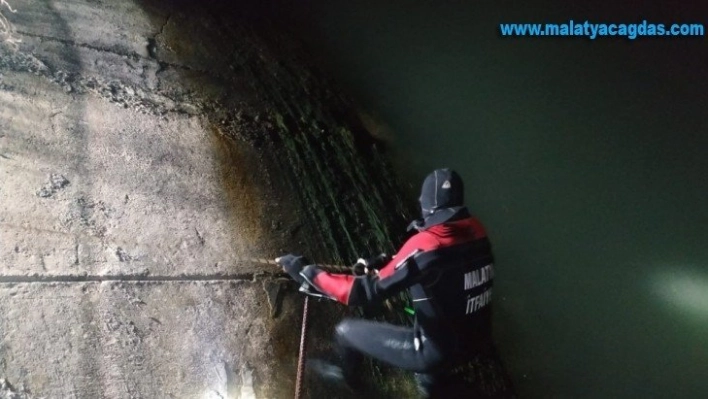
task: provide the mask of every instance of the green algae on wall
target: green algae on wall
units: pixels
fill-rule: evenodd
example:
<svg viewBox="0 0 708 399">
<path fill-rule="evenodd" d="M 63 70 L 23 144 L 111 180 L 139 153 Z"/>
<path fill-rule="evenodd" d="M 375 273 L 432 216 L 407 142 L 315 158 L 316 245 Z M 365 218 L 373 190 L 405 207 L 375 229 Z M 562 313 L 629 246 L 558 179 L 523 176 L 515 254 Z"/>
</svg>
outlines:
<svg viewBox="0 0 708 399">
<path fill-rule="evenodd" d="M 322 251 L 338 262 L 349 262 L 363 255 L 393 250 L 392 238 L 401 236 L 392 232 L 391 228 L 400 228 L 404 223 L 403 215 L 409 214 L 401 198 L 397 185 L 381 147 L 365 130 L 352 110 L 353 103 L 329 87 L 330 82 L 314 76 L 312 69 L 296 64 L 302 60 L 265 61 L 263 56 L 241 65 L 257 93 L 270 110 L 267 118 L 273 121 L 274 129 L 269 132 L 268 140 L 284 149 L 285 154 L 278 157 L 280 167 L 292 174 L 293 183 L 305 208 L 311 213 L 313 229 L 321 239 Z M 271 30 L 270 35 L 278 35 Z"/>
</svg>

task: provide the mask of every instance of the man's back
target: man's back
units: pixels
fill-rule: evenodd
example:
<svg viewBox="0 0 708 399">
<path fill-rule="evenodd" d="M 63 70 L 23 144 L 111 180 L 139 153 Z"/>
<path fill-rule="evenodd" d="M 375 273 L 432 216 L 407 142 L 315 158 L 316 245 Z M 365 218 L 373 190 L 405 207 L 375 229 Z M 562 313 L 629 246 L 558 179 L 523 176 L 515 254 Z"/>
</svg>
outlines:
<svg viewBox="0 0 708 399">
<path fill-rule="evenodd" d="M 487 343 L 491 338 L 491 298 L 494 273 L 493 260 L 490 244 L 483 226 L 478 220 L 472 217 L 468 217 L 456 221 L 434 226 L 413 237 L 425 236 L 415 241 L 425 242 L 424 251 L 413 258 L 423 277 L 421 281 L 409 288 L 415 310 L 418 324 L 428 338 L 441 341 L 452 350 L 467 352 Z"/>
</svg>

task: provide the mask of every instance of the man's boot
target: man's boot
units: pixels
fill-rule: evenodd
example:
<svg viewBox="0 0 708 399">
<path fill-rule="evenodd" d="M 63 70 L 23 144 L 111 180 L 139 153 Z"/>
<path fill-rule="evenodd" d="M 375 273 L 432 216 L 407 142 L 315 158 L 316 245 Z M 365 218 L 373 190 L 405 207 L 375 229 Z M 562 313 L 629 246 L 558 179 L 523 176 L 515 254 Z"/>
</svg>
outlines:
<svg viewBox="0 0 708 399">
<path fill-rule="evenodd" d="M 341 388 L 345 388 L 352 392 L 360 392 L 363 386 L 359 375 L 355 374 L 354 370 L 340 365 L 331 361 L 320 359 L 312 359 L 307 362 L 307 368 L 320 377 L 325 382 Z"/>
</svg>

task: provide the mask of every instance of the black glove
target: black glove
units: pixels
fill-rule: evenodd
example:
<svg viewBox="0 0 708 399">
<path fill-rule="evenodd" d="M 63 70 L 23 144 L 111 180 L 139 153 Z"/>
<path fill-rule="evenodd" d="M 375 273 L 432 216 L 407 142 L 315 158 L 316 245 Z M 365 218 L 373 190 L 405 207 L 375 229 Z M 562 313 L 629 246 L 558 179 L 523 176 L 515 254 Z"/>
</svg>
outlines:
<svg viewBox="0 0 708 399">
<path fill-rule="evenodd" d="M 310 263 L 305 257 L 298 255 L 288 254 L 275 259 L 276 262 L 283 267 L 284 271 L 288 273 L 298 284 L 302 284 L 305 280 L 300 274 L 304 267 Z"/>
<path fill-rule="evenodd" d="M 376 256 L 368 258 L 362 258 L 358 259 L 356 264 L 352 267 L 354 274 L 364 274 L 373 270 L 379 270 L 385 266 L 391 259 L 386 253 L 382 253 Z"/>
<path fill-rule="evenodd" d="M 304 267 L 300 274 L 308 284 L 303 283 L 300 288 L 300 292 L 308 295 L 322 298 L 335 299 L 320 291 L 318 287 L 309 282 L 314 282 L 318 274 L 323 273 L 323 271 L 313 264 Z"/>
</svg>

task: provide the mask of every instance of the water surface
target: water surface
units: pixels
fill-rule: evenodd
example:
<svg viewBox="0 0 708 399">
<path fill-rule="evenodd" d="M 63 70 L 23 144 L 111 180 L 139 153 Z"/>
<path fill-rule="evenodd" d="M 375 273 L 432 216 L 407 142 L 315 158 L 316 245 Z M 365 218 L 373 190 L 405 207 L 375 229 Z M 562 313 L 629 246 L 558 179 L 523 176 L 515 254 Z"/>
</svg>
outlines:
<svg viewBox="0 0 708 399">
<path fill-rule="evenodd" d="M 449 166 L 458 170 L 466 181 L 469 207 L 486 222 L 497 253 L 498 274 L 495 291 L 496 337 L 522 397 L 706 397 L 708 390 L 708 180 L 707 52 L 705 39 L 500 39 L 497 30 L 498 22 L 586 20 L 633 23 L 645 18 L 663 22 L 705 20 L 706 10 L 672 9 L 603 9 L 564 5 L 513 6 L 507 2 L 442 5 L 437 2 L 337 2 L 315 0 L 300 7 L 309 14 L 309 43 L 322 56 L 326 68 L 363 104 L 381 117 L 395 133 L 394 145 L 405 173 L 415 185 L 434 167 Z"/>
</svg>

